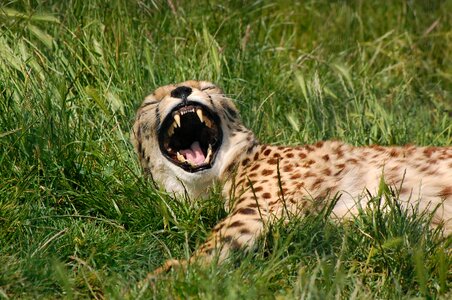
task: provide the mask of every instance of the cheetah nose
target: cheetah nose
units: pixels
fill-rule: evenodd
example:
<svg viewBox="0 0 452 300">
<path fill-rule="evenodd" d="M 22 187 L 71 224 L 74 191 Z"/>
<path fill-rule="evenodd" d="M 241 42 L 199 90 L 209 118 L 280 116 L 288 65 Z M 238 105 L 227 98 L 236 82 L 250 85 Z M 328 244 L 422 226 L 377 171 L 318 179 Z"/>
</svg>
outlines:
<svg viewBox="0 0 452 300">
<path fill-rule="evenodd" d="M 192 89 L 190 87 L 184 86 L 180 86 L 178 87 L 172 91 L 171 92 L 171 97 L 175 98 L 179 98 L 183 100 L 184 102 L 186 101 L 188 96 L 192 93 Z"/>
</svg>

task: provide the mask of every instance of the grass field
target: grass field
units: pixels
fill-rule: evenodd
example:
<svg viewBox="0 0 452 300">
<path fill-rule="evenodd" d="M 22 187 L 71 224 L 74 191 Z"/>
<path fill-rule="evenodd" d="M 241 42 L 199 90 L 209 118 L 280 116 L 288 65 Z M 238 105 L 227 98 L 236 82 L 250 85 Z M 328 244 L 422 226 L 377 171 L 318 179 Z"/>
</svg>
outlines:
<svg viewBox="0 0 452 300">
<path fill-rule="evenodd" d="M 358 145 L 384 144 L 452 145 L 452 1 L 446 1 L 268 1 L 229 1 L 47 0 L 9 0 L 0 2 L 0 299 L 58 298 L 161 299 L 334 299 L 451 298 L 452 294 L 452 241 L 429 229 L 427 215 L 412 216 L 392 202 L 384 215 L 375 196 L 375 208 L 344 224 L 331 223 L 328 212 L 289 222 L 288 227 L 275 223 L 254 252 L 238 255 L 221 266 L 191 267 L 185 272 L 173 272 L 159 279 L 155 285 L 138 286 L 138 282 L 168 258 L 186 258 L 206 237 L 213 225 L 226 214 L 218 193 L 214 190 L 209 200 L 190 204 L 154 189 L 152 183 L 143 178 L 129 141 L 129 134 L 135 111 L 145 95 L 160 85 L 191 79 L 202 79 L 216 82 L 235 100 L 245 122 L 263 142 L 275 144 L 299 144 L 334 138 Z"/>
</svg>

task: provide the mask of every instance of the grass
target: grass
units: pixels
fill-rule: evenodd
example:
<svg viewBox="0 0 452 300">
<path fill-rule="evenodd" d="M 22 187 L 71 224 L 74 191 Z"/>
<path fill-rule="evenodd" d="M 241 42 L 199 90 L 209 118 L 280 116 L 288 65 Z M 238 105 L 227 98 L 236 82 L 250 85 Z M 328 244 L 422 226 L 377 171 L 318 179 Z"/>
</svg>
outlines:
<svg viewBox="0 0 452 300">
<path fill-rule="evenodd" d="M 239 254 L 227 264 L 204 267 L 191 266 L 187 272 L 174 272 L 160 279 L 156 285 L 139 287 L 138 282 L 166 259 L 187 257 L 203 241 L 214 224 L 225 215 L 219 195 L 214 190 L 208 201 L 189 203 L 156 190 L 142 175 L 129 141 L 129 133 L 136 109 L 144 96 L 160 85 L 190 79 L 205 79 L 218 83 L 236 101 L 245 122 L 263 142 L 278 144 L 300 144 L 335 138 L 359 145 L 388 144 L 452 145 L 452 38 L 450 1 L 299 1 L 221 1 L 96 1 L 11 0 L 0 5 L 0 298 L 117 298 L 287 299 L 376 298 L 450 298 L 452 283 L 451 240 L 428 228 L 428 216 L 401 210 L 393 200 L 387 208 L 380 208 L 377 194 L 374 208 L 343 224 L 331 223 L 327 211 L 317 216 L 291 220 L 288 225 L 274 224 L 253 253 Z M 381 191 L 392 200 L 395 196 L 384 187 Z"/>
</svg>

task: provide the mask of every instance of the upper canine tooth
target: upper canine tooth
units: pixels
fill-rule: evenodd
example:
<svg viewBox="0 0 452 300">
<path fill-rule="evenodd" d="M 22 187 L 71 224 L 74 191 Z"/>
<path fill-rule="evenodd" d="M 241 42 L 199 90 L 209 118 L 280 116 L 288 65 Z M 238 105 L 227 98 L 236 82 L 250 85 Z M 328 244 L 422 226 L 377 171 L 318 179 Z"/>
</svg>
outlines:
<svg viewBox="0 0 452 300">
<path fill-rule="evenodd" d="M 196 111 L 196 113 L 198 116 L 202 124 L 204 122 L 203 117 L 203 112 L 202 110 L 198 108 Z"/>
<path fill-rule="evenodd" d="M 176 127 L 181 127 L 181 123 L 180 116 L 177 112 L 174 116 L 174 119 L 177 125 Z"/>
</svg>

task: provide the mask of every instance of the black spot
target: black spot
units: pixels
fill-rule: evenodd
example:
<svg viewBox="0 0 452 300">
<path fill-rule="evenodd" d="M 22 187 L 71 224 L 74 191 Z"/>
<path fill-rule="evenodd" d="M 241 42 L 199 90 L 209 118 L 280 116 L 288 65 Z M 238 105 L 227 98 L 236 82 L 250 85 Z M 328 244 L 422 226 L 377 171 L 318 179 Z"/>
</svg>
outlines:
<svg viewBox="0 0 452 300">
<path fill-rule="evenodd" d="M 239 204 L 247 200 L 246 198 L 240 198 L 237 202 L 236 200 L 236 204 Z"/>
<path fill-rule="evenodd" d="M 265 199 L 270 199 L 271 198 L 271 194 L 267 192 L 265 193 L 261 196 Z"/>
<path fill-rule="evenodd" d="M 231 251 L 232 250 L 237 250 L 241 248 L 241 244 L 235 240 L 233 240 L 230 244 Z"/>
<path fill-rule="evenodd" d="M 245 166 L 249 163 L 249 159 L 247 158 L 243 160 L 241 164 L 243 165 L 241 166 Z"/>
<path fill-rule="evenodd" d="M 260 165 L 261 164 L 257 163 L 250 169 L 250 171 L 254 171 L 260 167 Z"/>
<path fill-rule="evenodd" d="M 232 173 L 234 171 L 235 165 L 234 163 L 231 163 L 226 169 L 228 173 Z"/>
<path fill-rule="evenodd" d="M 216 108 L 211 96 L 208 94 L 207 95 L 208 97 L 210 102 L 214 109 L 215 111 Z"/>
<path fill-rule="evenodd" d="M 215 227 L 213 230 L 213 232 L 216 232 L 220 230 L 224 227 L 224 223 L 221 223 L 216 226 Z"/>
<path fill-rule="evenodd" d="M 236 213 L 239 214 L 252 215 L 256 214 L 256 211 L 254 209 L 250 208 L 241 208 L 239 209 L 238 209 Z"/>
<path fill-rule="evenodd" d="M 254 146 L 255 145 L 251 146 L 246 150 L 246 154 L 250 154 L 254 147 Z"/>
<path fill-rule="evenodd" d="M 278 160 L 274 158 L 270 159 L 268 161 L 269 164 L 277 164 Z"/>
<path fill-rule="evenodd" d="M 239 232 L 244 235 L 249 234 L 251 233 L 249 229 L 245 228 L 241 228 Z"/>
<path fill-rule="evenodd" d="M 254 192 L 259 192 L 263 190 L 263 187 L 262 186 L 258 186 L 254 188 Z"/>
<path fill-rule="evenodd" d="M 221 242 L 226 243 L 230 243 L 232 240 L 232 236 L 226 236 L 221 238 Z"/>
<path fill-rule="evenodd" d="M 232 223 L 228 226 L 229 228 L 238 227 L 244 225 L 244 223 L 240 221 L 236 221 Z"/>
<path fill-rule="evenodd" d="M 267 176 L 272 174 L 273 172 L 273 170 L 268 169 L 264 169 L 261 174 L 264 176 Z"/>
</svg>

